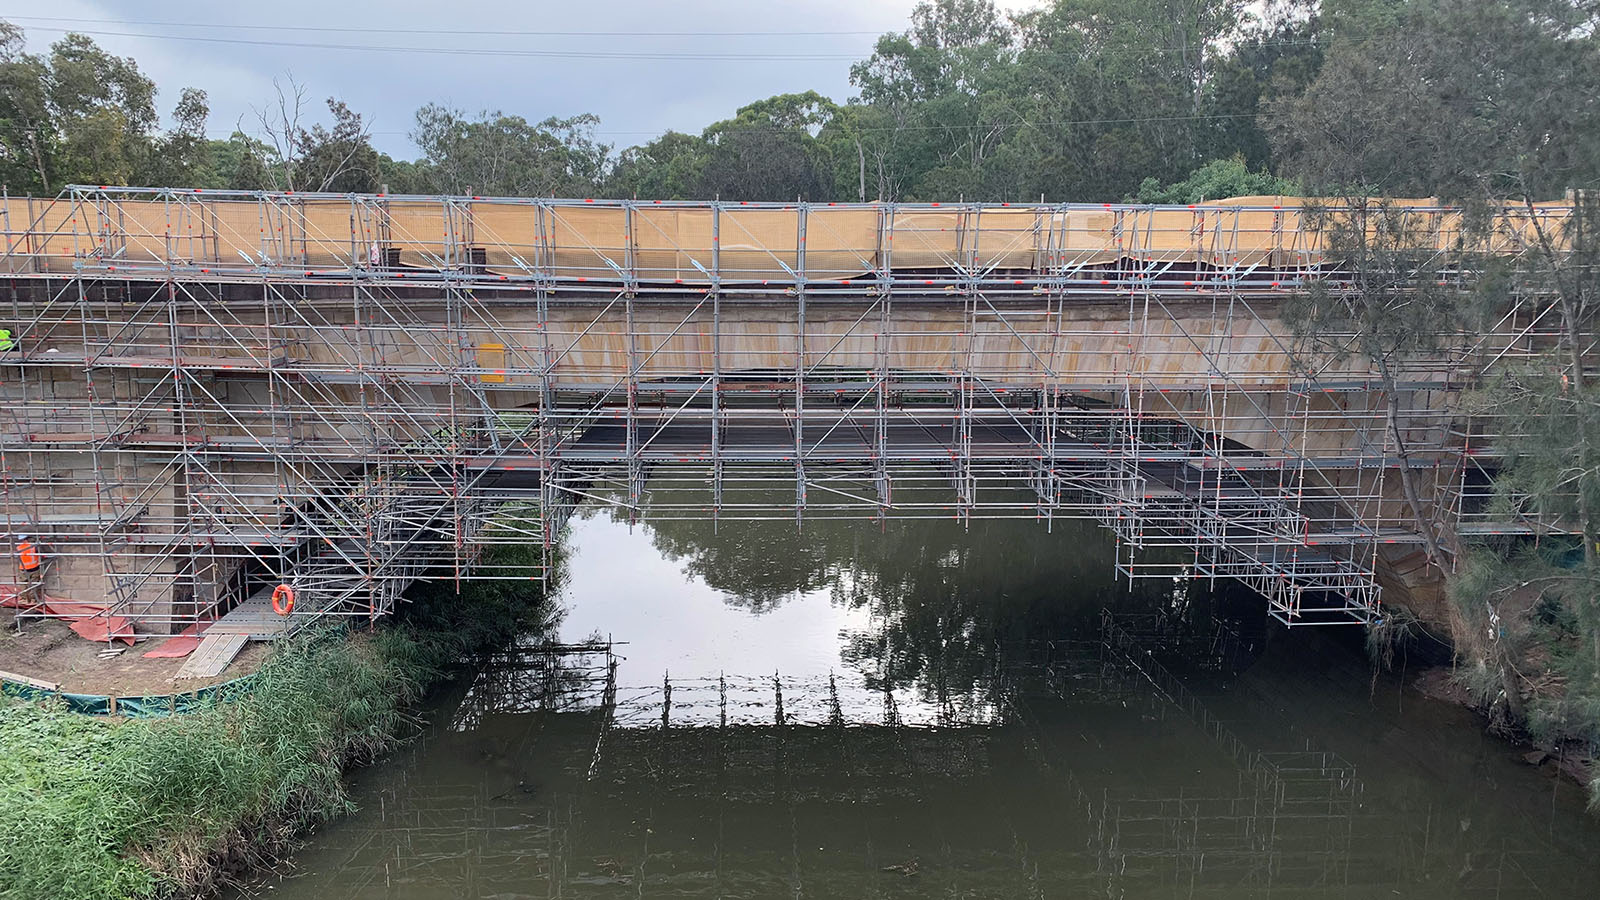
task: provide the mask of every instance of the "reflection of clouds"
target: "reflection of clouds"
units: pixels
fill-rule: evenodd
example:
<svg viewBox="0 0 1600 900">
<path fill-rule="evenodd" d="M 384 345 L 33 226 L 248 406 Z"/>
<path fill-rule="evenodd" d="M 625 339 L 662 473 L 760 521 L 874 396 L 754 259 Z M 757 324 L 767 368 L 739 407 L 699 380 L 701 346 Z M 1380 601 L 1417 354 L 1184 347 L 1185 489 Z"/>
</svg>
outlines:
<svg viewBox="0 0 1600 900">
<path fill-rule="evenodd" d="M 1122 700 L 1124 707 L 1130 695 L 1169 704 L 1198 719 L 1195 724 L 1249 768 L 1260 762 L 1227 727 L 1212 719 L 1202 703 L 1159 660 L 1180 659 L 1191 670 L 1230 671 L 1240 655 L 1225 628 L 1196 628 L 1158 614 L 1103 619 L 1097 638 L 1036 641 L 956 687 L 937 668 L 925 682 L 907 687 L 873 672 L 870 659 L 856 671 L 829 672 L 819 676 L 795 676 L 778 671 L 768 674 L 673 675 L 669 671 L 650 681 L 617 682 L 623 660 L 610 643 L 556 644 L 541 636 L 529 636 L 484 661 L 450 719 L 452 731 L 474 731 L 489 717 L 550 713 L 598 714 L 594 727 L 635 729 L 788 726 L 929 726 L 966 728 L 1010 723 L 1029 697 Z M 652 675 L 634 668 L 632 678 Z"/>
<path fill-rule="evenodd" d="M 614 723 L 622 728 L 659 728 L 665 706 L 670 727 L 740 726 L 755 727 L 781 724 L 786 725 L 816 726 L 833 725 L 857 726 L 894 724 L 910 726 L 959 725 L 963 726 L 994 725 L 1002 722 L 1002 704 L 987 702 L 967 704 L 954 713 L 908 690 L 886 693 L 873 687 L 857 673 L 843 672 L 827 677 L 735 676 L 670 679 L 670 705 L 665 685 L 619 688 Z"/>
<path fill-rule="evenodd" d="M 578 640 L 596 631 L 628 644 L 622 648 L 624 682 L 655 681 L 668 672 L 678 675 L 757 674 L 779 671 L 795 676 L 821 676 L 840 668 L 839 633 L 867 627 L 870 613 L 832 602 L 832 584 L 797 592 L 758 615 L 700 577 L 685 573 L 683 565 L 657 551 L 649 527 L 630 527 L 603 514 L 574 519 L 568 545 L 576 551 L 569 558 L 561 599 L 569 611 L 560 631 L 564 640 Z M 736 531 L 738 526 L 722 525 L 723 531 Z"/>
<path fill-rule="evenodd" d="M 324 829 L 274 895 L 307 900 L 381 888 L 385 896 L 618 896 L 628 877 L 627 893 L 716 894 L 854 896 L 931 892 L 933 884 L 977 896 L 1255 896 L 1590 896 L 1595 873 L 1582 803 L 1560 806 L 1531 790 L 1483 790 L 1484 783 L 1530 785 L 1540 777 L 1485 743 L 1468 719 L 1372 701 L 1364 661 L 1333 664 L 1283 640 L 1242 679 L 1232 674 L 1255 661 L 1264 638 L 1210 621 L 1193 597 L 1149 581 L 1167 615 L 1117 615 L 1124 640 L 1102 644 L 1097 604 L 1125 597 L 1081 533 L 1031 541 L 1028 530 L 918 531 L 923 546 L 897 545 L 888 568 L 874 554 L 839 554 L 831 583 L 757 615 L 655 551 L 651 535 L 601 516 L 575 521 L 568 639 L 598 630 L 624 640 L 614 706 L 591 679 L 556 679 L 569 696 L 542 698 L 548 670 L 508 653 L 472 683 L 451 724 L 364 774 L 355 816 Z M 564 666 L 567 672 L 600 672 L 593 658 Z M 1057 634 L 1058 640 L 1015 642 L 1015 634 Z M 922 875 L 906 881 L 905 867 L 920 860 Z"/>
<path fill-rule="evenodd" d="M 1051 531 L 1032 521 L 892 521 L 807 520 L 799 530 L 792 521 L 722 522 L 687 520 L 648 521 L 636 527 L 601 511 L 575 520 L 570 545 L 575 548 L 565 592 L 570 610 L 564 633 L 571 639 L 595 630 L 631 642 L 623 680 L 655 680 L 661 676 L 781 674 L 798 679 L 848 671 L 868 691 L 892 697 L 905 709 L 944 709 L 982 694 L 999 669 L 1001 647 L 1020 647 L 1039 637 L 1085 634 L 1094 628 L 1100 608 L 1128 600 L 1152 606 L 1174 591 L 1171 583 L 1139 582 L 1133 592 L 1115 580 L 1111 538 L 1092 523 L 1057 523 Z"/>
<path fill-rule="evenodd" d="M 631 729 L 790 726 L 849 726 L 974 727 L 1002 725 L 1012 720 L 1016 707 L 1009 692 L 1026 683 L 1029 690 L 1058 696 L 1082 692 L 1084 681 L 1101 679 L 1098 643 L 1064 643 L 1049 664 L 1011 667 L 1005 679 L 995 678 L 960 694 L 931 693 L 908 687 L 885 689 L 884 682 L 854 671 L 831 672 L 824 676 L 754 675 L 664 676 L 656 683 L 616 684 L 610 649 L 604 645 L 549 647 L 532 644 L 498 653 L 482 665 L 448 719 L 450 731 L 476 732 L 489 717 L 540 714 L 598 714 L 593 727 Z"/>
</svg>

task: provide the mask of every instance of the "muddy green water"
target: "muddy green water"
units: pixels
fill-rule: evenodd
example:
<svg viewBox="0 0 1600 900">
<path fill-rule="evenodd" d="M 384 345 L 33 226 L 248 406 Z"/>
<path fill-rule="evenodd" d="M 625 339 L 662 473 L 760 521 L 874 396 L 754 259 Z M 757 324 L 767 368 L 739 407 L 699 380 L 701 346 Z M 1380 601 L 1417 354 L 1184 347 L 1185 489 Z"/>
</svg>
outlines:
<svg viewBox="0 0 1600 900">
<path fill-rule="evenodd" d="M 672 522 L 636 527 L 594 514 L 574 521 L 560 635 L 567 644 L 605 636 L 619 643 L 611 695 L 604 653 L 509 652 L 435 702 L 426 735 L 390 759 L 355 775 L 356 813 L 322 830 L 280 871 L 246 888 L 245 894 L 298 900 L 571 897 L 1131 897 L 1600 897 L 1600 824 L 1583 812 L 1579 789 L 1521 761 L 1515 748 L 1485 736 L 1470 713 L 1403 688 L 1400 676 L 1373 676 L 1355 634 L 1267 627 L 1259 604 L 1187 583 L 1116 583 L 1106 536 L 1090 525 L 907 523 L 736 523 Z M 1112 608 L 1126 643 L 1105 645 L 1101 609 Z"/>
</svg>

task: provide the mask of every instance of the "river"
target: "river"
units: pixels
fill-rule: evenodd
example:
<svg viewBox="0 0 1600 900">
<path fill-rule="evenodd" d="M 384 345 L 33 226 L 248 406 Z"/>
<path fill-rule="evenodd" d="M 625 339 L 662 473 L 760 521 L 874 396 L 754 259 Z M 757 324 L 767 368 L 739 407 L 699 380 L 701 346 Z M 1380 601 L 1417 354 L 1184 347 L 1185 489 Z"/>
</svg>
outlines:
<svg viewBox="0 0 1600 900">
<path fill-rule="evenodd" d="M 1400 675 L 1373 675 L 1358 635 L 1342 629 L 1267 627 L 1260 604 L 1232 589 L 1182 581 L 1117 582 L 1107 535 L 1088 523 L 956 522 L 665 522 L 635 526 L 590 509 L 571 524 L 559 635 L 531 636 L 431 703 L 426 733 L 391 758 L 354 775 L 355 813 L 322 829 L 283 866 L 242 893 L 296 900 L 570 897 L 1283 897 L 1580 897 L 1600 894 L 1600 823 L 1585 813 L 1579 787 L 1523 762 L 1515 748 L 1484 734 L 1473 714 L 1403 687 Z"/>
</svg>

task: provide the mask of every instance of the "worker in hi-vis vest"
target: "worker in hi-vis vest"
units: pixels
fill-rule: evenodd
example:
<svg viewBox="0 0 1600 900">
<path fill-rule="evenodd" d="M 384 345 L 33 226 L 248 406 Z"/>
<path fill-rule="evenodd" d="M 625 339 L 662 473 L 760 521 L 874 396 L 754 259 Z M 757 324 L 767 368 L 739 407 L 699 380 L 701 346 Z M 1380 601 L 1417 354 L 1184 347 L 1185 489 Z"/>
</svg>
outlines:
<svg viewBox="0 0 1600 900">
<path fill-rule="evenodd" d="M 10 329 L 0 328 L 0 352 L 8 352 L 16 349 L 16 344 Z"/>
<path fill-rule="evenodd" d="M 23 536 L 17 545 L 18 567 L 20 578 L 19 599 L 26 604 L 37 604 L 43 601 L 41 588 L 43 571 L 42 555 L 37 545 L 27 536 Z"/>
</svg>

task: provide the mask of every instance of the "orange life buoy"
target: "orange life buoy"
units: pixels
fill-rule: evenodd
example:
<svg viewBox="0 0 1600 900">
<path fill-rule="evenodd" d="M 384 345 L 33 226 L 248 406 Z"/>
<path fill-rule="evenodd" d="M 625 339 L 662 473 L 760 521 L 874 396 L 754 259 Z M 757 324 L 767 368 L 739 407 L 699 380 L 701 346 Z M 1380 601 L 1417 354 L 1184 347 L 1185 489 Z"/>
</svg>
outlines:
<svg viewBox="0 0 1600 900">
<path fill-rule="evenodd" d="M 273 591 L 271 597 L 272 607 L 275 613 L 281 616 L 287 616 L 292 612 L 295 602 L 295 592 L 288 584 L 279 584 Z"/>
</svg>

